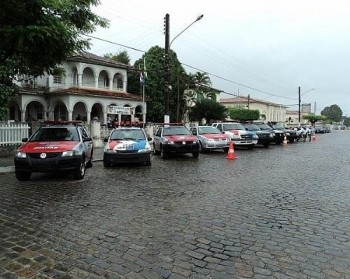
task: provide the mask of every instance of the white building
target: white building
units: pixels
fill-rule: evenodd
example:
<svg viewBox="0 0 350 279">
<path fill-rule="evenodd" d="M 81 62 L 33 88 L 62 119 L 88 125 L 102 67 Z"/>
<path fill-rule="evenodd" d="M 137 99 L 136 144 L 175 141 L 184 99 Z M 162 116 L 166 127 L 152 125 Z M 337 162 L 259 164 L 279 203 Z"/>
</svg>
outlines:
<svg viewBox="0 0 350 279">
<path fill-rule="evenodd" d="M 220 101 L 221 104 L 228 108 L 242 108 L 254 110 L 258 110 L 260 113 L 260 118 L 265 121 L 270 122 L 268 121 L 275 122 L 280 122 L 285 123 L 286 119 L 286 112 L 287 106 L 262 100 L 255 99 L 247 97 L 239 96 L 241 97 L 227 98 L 221 98 Z"/>
<path fill-rule="evenodd" d="M 37 78 L 30 78 L 23 80 L 19 86 L 19 93 L 11 100 L 10 105 L 9 120 L 25 122 L 40 120 L 85 120 L 88 124 L 92 120 L 98 119 L 102 124 L 106 124 L 108 116 L 120 125 L 130 122 L 136 122 L 141 121 L 146 118 L 146 104 L 143 100 L 142 96 L 133 94 L 127 92 L 127 73 L 129 66 L 121 63 L 86 52 L 82 52 L 71 57 L 60 66 L 63 70 L 63 75 L 50 75 L 46 74 Z"/>
</svg>

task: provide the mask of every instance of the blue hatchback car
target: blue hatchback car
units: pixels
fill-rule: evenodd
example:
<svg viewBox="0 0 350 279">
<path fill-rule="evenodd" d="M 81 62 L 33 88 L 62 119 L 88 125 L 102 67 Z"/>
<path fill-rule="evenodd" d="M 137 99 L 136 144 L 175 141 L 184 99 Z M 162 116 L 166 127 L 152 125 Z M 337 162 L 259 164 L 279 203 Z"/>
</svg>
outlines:
<svg viewBox="0 0 350 279">
<path fill-rule="evenodd" d="M 123 127 L 119 128 L 113 129 L 109 137 L 104 140 L 105 144 L 103 160 L 104 167 L 108 167 L 115 164 L 126 163 L 138 163 L 143 164 L 149 166 L 151 165 L 151 155 L 152 153 L 150 144 L 149 144 L 147 136 L 143 128 L 129 127 Z"/>
</svg>

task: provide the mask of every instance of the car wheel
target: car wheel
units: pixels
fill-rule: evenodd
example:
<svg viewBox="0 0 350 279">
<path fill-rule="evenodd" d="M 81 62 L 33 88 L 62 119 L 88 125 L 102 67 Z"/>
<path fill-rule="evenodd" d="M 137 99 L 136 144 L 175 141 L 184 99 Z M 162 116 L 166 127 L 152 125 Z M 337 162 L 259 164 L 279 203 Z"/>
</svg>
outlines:
<svg viewBox="0 0 350 279">
<path fill-rule="evenodd" d="M 193 158 L 198 158 L 199 156 L 199 151 L 194 152 L 192 154 Z"/>
<path fill-rule="evenodd" d="M 109 162 L 105 160 L 103 160 L 103 166 L 106 167 L 106 168 L 111 166 L 110 162 Z"/>
<path fill-rule="evenodd" d="M 86 169 L 85 164 L 85 162 L 83 158 L 79 167 L 80 168 L 76 170 L 73 174 L 74 179 L 79 180 L 84 178 Z"/>
<path fill-rule="evenodd" d="M 249 150 L 253 150 L 254 146 L 253 144 L 251 145 L 249 145 L 248 148 Z"/>
<path fill-rule="evenodd" d="M 93 153 L 91 153 L 91 156 L 89 160 L 86 165 L 86 168 L 91 168 L 93 165 L 92 161 L 93 163 Z"/>
<path fill-rule="evenodd" d="M 205 150 L 205 148 L 204 150 L 201 142 L 199 142 L 199 152 L 204 152 Z"/>
<path fill-rule="evenodd" d="M 16 175 L 17 180 L 22 181 L 27 181 L 29 180 L 31 176 L 31 172 L 23 171 L 17 171 L 16 169 L 15 173 L 15 177 Z"/>
<path fill-rule="evenodd" d="M 153 144 L 153 153 L 156 155 L 160 155 L 160 152 L 157 150 L 156 149 L 155 144 Z"/>
<path fill-rule="evenodd" d="M 266 148 L 269 147 L 270 144 L 269 143 L 265 143 L 263 146 Z"/>
<path fill-rule="evenodd" d="M 162 159 L 164 159 L 168 158 L 168 153 L 165 151 L 164 150 L 162 146 L 161 149 L 160 154 Z"/>
<path fill-rule="evenodd" d="M 150 158 L 148 159 L 144 162 L 145 167 L 146 166 L 151 166 L 152 162 L 151 164 L 151 159 Z"/>
<path fill-rule="evenodd" d="M 223 151 L 226 153 L 228 153 L 229 149 L 230 148 L 226 147 L 222 149 L 224 150 Z"/>
</svg>

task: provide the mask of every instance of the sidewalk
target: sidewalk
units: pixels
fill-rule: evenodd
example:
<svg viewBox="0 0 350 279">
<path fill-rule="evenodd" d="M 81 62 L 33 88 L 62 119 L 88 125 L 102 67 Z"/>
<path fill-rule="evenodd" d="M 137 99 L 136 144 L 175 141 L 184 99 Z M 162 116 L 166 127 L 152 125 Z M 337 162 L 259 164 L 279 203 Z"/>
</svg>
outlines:
<svg viewBox="0 0 350 279">
<path fill-rule="evenodd" d="M 14 172 L 14 155 L 11 156 L 5 157 L 0 157 L 0 173 Z M 94 150 L 93 158 L 93 162 L 103 161 L 103 154 L 104 148 L 102 147 L 95 147 Z"/>
</svg>

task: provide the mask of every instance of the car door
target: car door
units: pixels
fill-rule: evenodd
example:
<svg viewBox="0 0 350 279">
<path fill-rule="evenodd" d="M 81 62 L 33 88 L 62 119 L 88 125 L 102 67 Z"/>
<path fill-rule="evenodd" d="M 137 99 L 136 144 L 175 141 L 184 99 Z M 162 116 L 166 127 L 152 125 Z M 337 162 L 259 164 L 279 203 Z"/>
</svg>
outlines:
<svg viewBox="0 0 350 279">
<path fill-rule="evenodd" d="M 90 160 L 92 151 L 92 141 L 90 137 L 88 135 L 86 131 L 83 127 L 79 127 L 80 134 L 81 134 L 84 147 L 85 156 L 85 160 L 88 161 Z"/>
<path fill-rule="evenodd" d="M 158 151 L 160 151 L 160 146 L 162 134 L 162 130 L 164 129 L 160 128 L 157 131 L 153 140 L 154 144 L 154 149 Z"/>
</svg>

